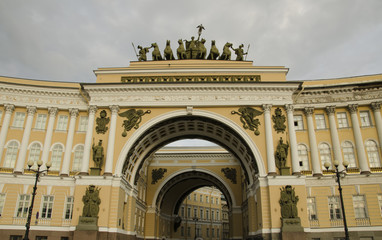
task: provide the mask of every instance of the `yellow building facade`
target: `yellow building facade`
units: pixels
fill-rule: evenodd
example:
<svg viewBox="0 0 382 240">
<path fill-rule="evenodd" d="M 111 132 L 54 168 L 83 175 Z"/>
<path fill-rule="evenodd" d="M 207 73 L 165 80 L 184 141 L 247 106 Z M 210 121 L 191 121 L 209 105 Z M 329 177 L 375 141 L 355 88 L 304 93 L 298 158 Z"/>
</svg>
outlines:
<svg viewBox="0 0 382 240">
<path fill-rule="evenodd" d="M 309 81 L 286 81 L 288 69 L 280 66 L 270 67 L 253 66 L 251 61 L 191 60 L 132 62 L 125 68 L 101 68 L 94 71 L 97 77 L 96 83 L 67 83 L 0 77 L 0 239 L 21 239 L 24 234 L 35 178 L 34 172 L 28 169 L 27 161 L 53 162 L 49 172 L 40 177 L 31 220 L 30 239 L 47 239 L 74 240 L 86 237 L 97 239 L 190 239 L 187 229 L 191 226 L 191 237 L 195 237 L 195 221 L 189 226 L 186 212 L 195 190 L 207 186 L 211 188 L 197 193 L 205 198 L 215 188 L 223 194 L 226 204 L 210 209 L 204 205 L 195 208 L 198 216 L 212 210 L 222 219 L 225 211 L 229 228 L 213 222 L 196 224 L 198 230 L 211 235 L 214 228 L 214 239 L 280 239 L 283 232 L 280 201 L 281 188 L 291 185 L 298 200 L 296 208 L 305 239 L 334 239 L 345 236 L 338 189 L 333 168 L 334 159 L 340 163 L 339 169 L 343 171 L 342 162 L 350 162 L 346 172 L 341 178 L 346 216 L 351 239 L 382 239 L 382 170 L 381 161 L 382 119 L 380 109 L 382 98 L 382 74 L 376 75 Z M 84 230 L 78 227 L 84 206 L 83 198 L 89 185 L 96 185 L 100 200 L 96 230 Z M 222 147 L 206 153 L 197 149 L 166 152 L 161 148 L 176 140 L 193 138 L 208 140 Z M 94 160 L 93 148 L 101 141 L 103 152 L 100 173 Z M 280 151 L 285 144 L 283 162 L 278 161 Z M 325 162 L 332 163 L 328 170 L 324 166 Z M 180 233 L 183 226 L 184 236 Z"/>
</svg>

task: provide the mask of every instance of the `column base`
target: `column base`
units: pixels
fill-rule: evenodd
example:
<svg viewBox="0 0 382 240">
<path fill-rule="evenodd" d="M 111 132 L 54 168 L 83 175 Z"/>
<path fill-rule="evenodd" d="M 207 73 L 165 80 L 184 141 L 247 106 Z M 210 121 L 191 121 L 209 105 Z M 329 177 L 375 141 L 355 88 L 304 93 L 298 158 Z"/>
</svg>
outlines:
<svg viewBox="0 0 382 240">
<path fill-rule="evenodd" d="M 87 176 L 90 174 L 87 172 L 81 172 L 77 175 L 82 176 Z"/>
<path fill-rule="evenodd" d="M 301 172 L 293 172 L 292 175 L 299 176 L 303 175 L 302 174 Z"/>
<path fill-rule="evenodd" d="M 69 177 L 69 174 L 65 173 L 58 175 L 61 177 Z"/>
<path fill-rule="evenodd" d="M 14 171 L 13 174 L 18 175 L 22 175 L 24 173 L 21 171 Z"/>
<path fill-rule="evenodd" d="M 361 171 L 360 174 L 365 175 L 369 175 L 372 173 L 369 171 Z"/>
<path fill-rule="evenodd" d="M 106 172 L 102 174 L 104 175 L 102 176 L 112 176 L 112 173 Z"/>
<path fill-rule="evenodd" d="M 275 172 L 270 172 L 269 171 L 268 176 L 276 176 L 279 175 Z"/>
<path fill-rule="evenodd" d="M 321 173 L 315 173 L 314 172 L 313 177 L 323 177 L 323 174 Z"/>
</svg>

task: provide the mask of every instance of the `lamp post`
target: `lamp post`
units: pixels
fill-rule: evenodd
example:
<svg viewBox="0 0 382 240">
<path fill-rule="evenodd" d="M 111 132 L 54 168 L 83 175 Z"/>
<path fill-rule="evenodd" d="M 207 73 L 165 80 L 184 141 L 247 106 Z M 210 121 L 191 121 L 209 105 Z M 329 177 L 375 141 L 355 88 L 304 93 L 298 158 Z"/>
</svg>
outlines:
<svg viewBox="0 0 382 240">
<path fill-rule="evenodd" d="M 52 166 L 51 162 L 47 162 L 46 165 L 47 170 L 40 170 L 40 166 L 41 167 L 43 163 L 42 160 L 38 160 L 37 162 L 37 166 L 38 166 L 37 170 L 32 169 L 30 168 L 34 165 L 34 161 L 32 160 L 27 161 L 28 169 L 34 172 L 35 174 L 35 183 L 33 188 L 31 204 L 29 208 L 26 226 L 25 237 L 24 235 L 24 240 L 29 240 L 29 233 L 31 218 L 33 209 L 34 201 L 37 189 L 37 184 L 39 177 L 41 173 L 48 172 L 50 167 Z"/>
<path fill-rule="evenodd" d="M 197 223 L 198 219 L 199 218 L 195 217 L 193 219 L 195 222 L 195 238 L 194 239 L 198 238 L 197 237 L 197 232 L 196 231 L 197 227 Z"/>
<path fill-rule="evenodd" d="M 339 162 L 338 160 L 335 160 L 333 163 L 335 167 L 335 171 L 337 179 L 338 184 L 338 188 L 340 196 L 341 207 L 343 216 L 343 220 L 345 233 L 345 240 L 349 240 L 349 234 L 346 219 L 344 205 L 342 191 L 342 189 L 340 181 L 340 173 L 343 173 L 347 168 L 349 164 L 349 162 L 344 160 L 343 165 L 345 168 L 345 170 L 340 171 L 338 170 Z M 324 165 L 327 170 L 328 170 L 331 164 L 329 162 L 325 162 Z"/>
</svg>

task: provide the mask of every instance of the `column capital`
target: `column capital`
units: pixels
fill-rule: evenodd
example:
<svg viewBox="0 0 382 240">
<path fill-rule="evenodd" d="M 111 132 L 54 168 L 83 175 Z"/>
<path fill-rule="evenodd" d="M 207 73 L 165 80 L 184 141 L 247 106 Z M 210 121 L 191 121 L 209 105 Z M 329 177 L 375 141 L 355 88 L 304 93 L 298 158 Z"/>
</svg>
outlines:
<svg viewBox="0 0 382 240">
<path fill-rule="evenodd" d="M 4 107 L 6 112 L 8 113 L 12 113 L 14 111 L 15 107 L 14 105 L 10 104 L 5 104 Z"/>
<path fill-rule="evenodd" d="M 37 111 L 37 107 L 33 106 L 27 106 L 26 109 L 27 107 L 27 111 L 28 115 L 29 115 L 33 116 L 36 112 Z"/>
<path fill-rule="evenodd" d="M 270 112 L 270 111 L 272 107 L 272 105 L 270 104 L 264 104 L 262 105 L 264 112 Z"/>
<path fill-rule="evenodd" d="M 326 109 L 326 111 L 328 115 L 331 115 L 335 114 L 335 108 L 337 107 L 333 106 L 327 106 Z"/>
<path fill-rule="evenodd" d="M 97 106 L 93 105 L 90 105 L 88 108 L 89 115 L 90 114 L 95 114 L 97 110 Z"/>
<path fill-rule="evenodd" d="M 372 104 L 371 102 L 371 107 L 373 111 L 380 111 L 381 107 L 381 102 L 373 102 Z"/>
<path fill-rule="evenodd" d="M 48 111 L 51 117 L 52 116 L 56 116 L 58 112 L 58 108 L 54 107 L 50 107 L 49 106 Z"/>
<path fill-rule="evenodd" d="M 120 109 L 118 105 L 112 105 L 108 107 L 110 108 L 108 109 L 110 109 L 112 114 L 117 114 L 118 113 Z"/>
<path fill-rule="evenodd" d="M 351 114 L 356 113 L 357 113 L 358 109 L 358 104 L 350 104 L 349 106 L 348 104 L 348 109 Z"/>
<path fill-rule="evenodd" d="M 291 104 L 287 104 L 286 106 L 285 104 L 285 108 L 287 112 L 288 113 L 293 113 L 294 109 L 294 106 Z"/>
<path fill-rule="evenodd" d="M 314 107 L 306 107 L 305 109 L 304 107 L 304 112 L 306 116 L 312 116 L 314 112 Z"/>
<path fill-rule="evenodd" d="M 70 108 L 69 111 L 71 117 L 75 117 L 76 118 L 77 117 L 79 113 L 79 109 L 75 108 Z"/>
</svg>

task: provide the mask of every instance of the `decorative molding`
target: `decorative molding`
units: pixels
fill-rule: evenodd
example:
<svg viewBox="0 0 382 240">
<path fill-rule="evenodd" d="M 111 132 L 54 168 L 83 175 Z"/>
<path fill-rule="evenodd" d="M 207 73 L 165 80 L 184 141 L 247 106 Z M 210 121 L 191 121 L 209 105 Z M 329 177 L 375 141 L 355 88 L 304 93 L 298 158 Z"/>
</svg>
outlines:
<svg viewBox="0 0 382 240">
<path fill-rule="evenodd" d="M 118 113 L 120 109 L 118 105 L 112 105 L 110 106 L 109 107 L 110 111 L 111 110 L 112 115 L 115 114 L 117 114 Z"/>
<path fill-rule="evenodd" d="M 100 118 L 99 116 L 96 120 L 96 125 L 97 125 L 95 129 L 96 129 L 97 134 L 105 134 L 107 132 L 108 128 L 106 125 L 110 122 L 110 118 L 105 116 L 107 116 L 107 114 L 105 110 L 102 110 L 100 113 Z"/>
<path fill-rule="evenodd" d="M 70 115 L 72 118 L 76 118 L 79 114 L 79 109 L 77 108 L 70 108 L 69 111 Z"/>
<path fill-rule="evenodd" d="M 372 104 L 371 102 L 371 107 L 374 112 L 379 111 L 380 111 L 381 107 L 381 102 L 373 102 Z"/>
<path fill-rule="evenodd" d="M 326 111 L 328 115 L 332 115 L 335 114 L 335 108 L 337 107 L 333 106 L 328 106 L 327 108 L 326 106 Z"/>
<path fill-rule="evenodd" d="M 286 104 L 285 107 L 285 109 L 287 112 L 288 113 L 292 112 L 292 114 L 294 110 L 294 106 L 291 104 Z"/>
<path fill-rule="evenodd" d="M 152 169 L 152 179 L 151 184 L 156 184 L 159 180 L 163 178 L 165 172 L 166 174 L 167 170 L 166 168 L 160 168 L 158 169 Z"/>
<path fill-rule="evenodd" d="M 11 104 L 5 104 L 4 106 L 6 114 L 7 113 L 12 114 L 13 110 L 14 112 L 15 106 Z"/>
<path fill-rule="evenodd" d="M 177 83 L 188 83 L 192 82 L 205 83 L 225 83 L 230 82 L 234 83 L 247 82 L 261 82 L 261 75 L 244 75 L 240 76 L 234 75 L 225 75 L 223 76 L 219 75 L 211 76 L 151 76 L 139 77 L 137 76 L 121 77 L 121 83 L 136 84 L 159 83 L 163 84 L 163 83 L 167 84 L 168 83 L 172 84 Z"/>
<path fill-rule="evenodd" d="M 88 108 L 89 115 L 95 115 L 95 114 L 97 110 L 97 106 L 93 105 L 90 105 Z"/>
<path fill-rule="evenodd" d="M 37 107 L 33 106 L 28 106 L 26 107 L 27 109 L 27 114 L 31 116 L 32 116 L 36 113 L 37 109 Z"/>
<path fill-rule="evenodd" d="M 273 126 L 276 132 L 279 133 L 284 133 L 286 128 L 286 127 L 285 123 L 286 119 L 285 115 L 282 114 L 282 111 L 279 107 L 275 109 L 275 113 L 272 117 L 273 122 L 274 124 Z"/>
<path fill-rule="evenodd" d="M 312 116 L 314 112 L 314 107 L 306 107 L 305 109 L 304 107 L 304 112 L 306 116 Z"/>
<path fill-rule="evenodd" d="M 58 108 L 54 107 L 49 107 L 48 109 L 49 115 L 55 117 L 56 116 L 58 112 Z"/>
<path fill-rule="evenodd" d="M 357 113 L 358 109 L 358 104 L 350 104 L 349 106 L 348 104 L 348 109 L 351 114 Z"/>
<path fill-rule="evenodd" d="M 237 110 L 239 111 L 231 111 L 232 116 L 233 115 L 236 114 L 240 116 L 240 121 L 242 122 L 243 126 L 244 129 L 248 129 L 252 131 L 253 131 L 256 136 L 260 135 L 260 131 L 258 129 L 258 125 L 259 127 L 260 123 L 259 119 L 255 119 L 255 117 L 260 115 L 264 112 L 262 112 L 256 109 L 249 107 L 241 107 Z"/>
</svg>

